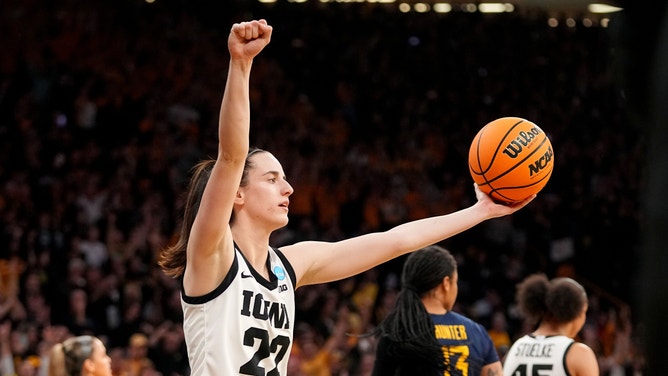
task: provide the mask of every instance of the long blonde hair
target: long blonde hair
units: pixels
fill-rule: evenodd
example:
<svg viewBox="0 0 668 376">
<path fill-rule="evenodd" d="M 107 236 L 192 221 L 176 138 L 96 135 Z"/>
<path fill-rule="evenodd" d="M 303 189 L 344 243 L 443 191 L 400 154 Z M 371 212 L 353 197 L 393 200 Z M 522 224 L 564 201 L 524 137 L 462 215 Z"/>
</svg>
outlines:
<svg viewBox="0 0 668 376">
<path fill-rule="evenodd" d="M 95 337 L 86 335 L 70 338 L 53 346 L 50 353 L 49 359 L 48 376 L 81 376 L 84 362 L 92 356 L 93 348 Z"/>
</svg>

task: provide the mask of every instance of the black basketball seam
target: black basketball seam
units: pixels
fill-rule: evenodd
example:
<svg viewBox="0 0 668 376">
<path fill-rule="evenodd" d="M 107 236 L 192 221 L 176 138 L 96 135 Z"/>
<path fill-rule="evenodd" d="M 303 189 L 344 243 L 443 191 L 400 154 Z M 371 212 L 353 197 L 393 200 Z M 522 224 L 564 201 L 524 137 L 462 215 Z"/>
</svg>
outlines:
<svg viewBox="0 0 668 376">
<path fill-rule="evenodd" d="M 520 119 L 519 121 L 510 128 L 508 130 L 501 139 L 496 147 L 493 155 L 486 169 L 483 172 L 482 166 L 480 166 L 481 175 L 482 174 L 486 181 L 486 179 L 485 175 L 493 165 L 500 148 L 506 138 L 512 131 L 515 128 L 520 124 L 524 122 L 524 119 Z M 479 162 L 480 161 L 480 157 L 479 153 L 478 154 L 477 158 Z M 482 138 L 482 134 L 480 138 L 481 140 Z M 479 141 L 478 145 L 479 143 L 480 145 L 480 139 Z M 480 151 L 478 147 L 478 152 Z"/>
<path fill-rule="evenodd" d="M 499 148 L 510 132 L 516 127 L 520 124 L 524 122 L 524 119 L 518 119 L 519 121 L 512 126 L 505 134 L 495 149 L 495 151 L 486 169 L 484 171 L 481 164 L 480 149 L 480 145 L 487 126 L 483 127 L 480 131 L 480 134 L 477 141 L 476 150 L 476 158 L 478 165 L 478 170 L 481 172 L 474 171 L 474 169 L 470 167 L 470 171 L 474 174 L 483 177 L 484 182 L 477 185 L 482 186 L 488 185 L 492 188 L 491 183 L 492 182 L 487 179 L 486 174 L 493 165 L 495 159 L 498 153 Z"/>
<path fill-rule="evenodd" d="M 544 176 L 540 179 L 528 185 L 520 186 L 513 186 L 498 188 L 499 189 L 494 188 L 490 191 L 489 195 L 495 194 L 510 201 L 517 201 L 513 199 L 498 192 L 505 190 L 523 188 L 527 188 L 537 184 L 541 182 L 550 177 L 553 170 L 553 168 L 551 168 L 545 176 Z M 492 187 L 491 184 L 490 187 Z"/>
<path fill-rule="evenodd" d="M 484 127 L 480 132 L 480 133 L 476 147 L 476 159 L 478 163 L 478 166 L 479 172 L 480 170 L 483 175 L 483 179 L 484 177 L 484 172 L 482 172 L 482 167 L 480 157 L 480 145 L 484 131 Z M 476 173 L 477 175 L 477 172 L 473 172 Z"/>
</svg>

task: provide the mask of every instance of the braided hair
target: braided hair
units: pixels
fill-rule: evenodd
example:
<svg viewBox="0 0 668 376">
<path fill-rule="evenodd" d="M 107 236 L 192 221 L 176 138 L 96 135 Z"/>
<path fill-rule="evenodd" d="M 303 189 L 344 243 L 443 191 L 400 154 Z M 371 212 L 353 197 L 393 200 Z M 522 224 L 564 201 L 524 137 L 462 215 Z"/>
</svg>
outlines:
<svg viewBox="0 0 668 376">
<path fill-rule="evenodd" d="M 453 276 L 457 268 L 456 261 L 449 251 L 439 246 L 433 245 L 419 250 L 409 255 L 403 267 L 401 280 L 402 288 L 398 295 L 394 308 L 380 324 L 375 335 L 388 339 L 390 344 L 388 348 L 389 355 L 401 359 L 414 359 L 419 361 L 429 369 L 437 370 L 442 374 L 446 367 L 442 350 L 435 336 L 434 325 L 421 300 L 424 295 L 443 282 L 446 276 Z"/>
</svg>

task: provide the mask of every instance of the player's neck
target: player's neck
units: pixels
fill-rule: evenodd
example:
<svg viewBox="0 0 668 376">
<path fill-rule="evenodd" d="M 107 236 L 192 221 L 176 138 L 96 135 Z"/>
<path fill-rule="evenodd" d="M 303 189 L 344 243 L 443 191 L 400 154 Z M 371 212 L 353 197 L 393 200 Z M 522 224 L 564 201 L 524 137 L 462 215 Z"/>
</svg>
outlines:
<svg viewBox="0 0 668 376">
<path fill-rule="evenodd" d="M 561 335 L 568 336 L 570 332 L 569 328 L 571 323 L 562 324 L 548 323 L 544 323 L 539 324 L 541 325 L 531 334 L 538 336 L 550 336 Z"/>
<path fill-rule="evenodd" d="M 263 275 L 265 274 L 267 256 L 269 247 L 268 240 L 260 237 L 255 237 L 247 232 L 237 231 L 232 230 L 233 238 L 239 249 L 246 259 L 257 272 Z"/>
<path fill-rule="evenodd" d="M 265 251 L 269 243 L 269 239 L 275 228 L 261 221 L 256 220 L 248 216 L 247 212 L 237 212 L 234 221 L 230 223 L 230 228 L 234 240 L 239 244 L 243 243 L 247 246 L 249 251 L 253 250 L 249 247 L 253 247 Z"/>
<path fill-rule="evenodd" d="M 269 237 L 270 233 L 263 230 L 256 226 L 248 225 L 241 221 L 230 225 L 232 237 L 240 249 L 249 260 L 253 258 L 257 255 L 261 255 L 266 253 L 269 246 Z"/>
<path fill-rule="evenodd" d="M 438 299 L 432 296 L 427 295 L 421 299 L 424 306 L 427 312 L 431 314 L 435 314 L 442 315 L 448 312 L 444 307 L 442 302 Z"/>
</svg>

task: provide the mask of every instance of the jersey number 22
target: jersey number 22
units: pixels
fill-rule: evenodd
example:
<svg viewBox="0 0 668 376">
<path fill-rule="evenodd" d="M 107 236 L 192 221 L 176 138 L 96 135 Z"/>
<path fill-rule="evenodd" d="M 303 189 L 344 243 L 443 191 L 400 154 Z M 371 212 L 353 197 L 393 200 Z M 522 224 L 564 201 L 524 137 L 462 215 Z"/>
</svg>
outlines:
<svg viewBox="0 0 668 376">
<path fill-rule="evenodd" d="M 245 331 L 243 342 L 244 346 L 254 347 L 256 338 L 260 340 L 260 344 L 257 350 L 251 359 L 240 367 L 239 372 L 244 375 L 263 376 L 280 376 L 278 368 L 275 368 L 265 373 L 265 369 L 259 365 L 261 360 L 269 357 L 274 353 L 274 364 L 277 366 L 284 357 L 290 344 L 290 338 L 288 337 L 279 335 L 270 341 L 268 332 L 263 329 L 251 327 Z"/>
</svg>

